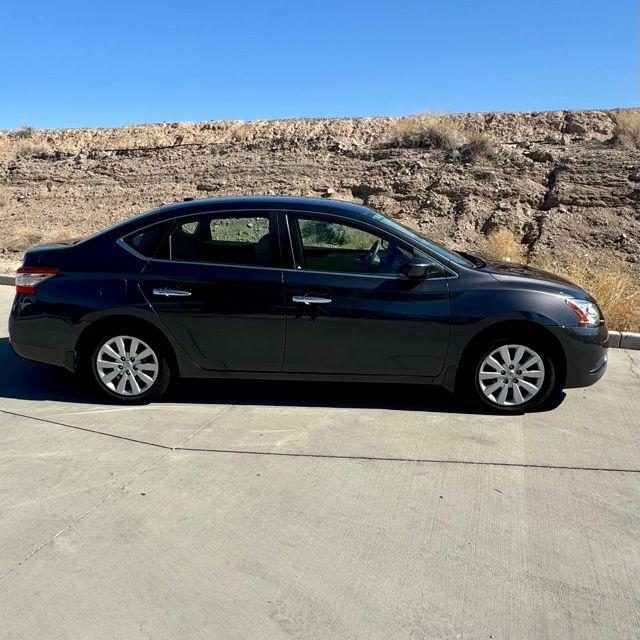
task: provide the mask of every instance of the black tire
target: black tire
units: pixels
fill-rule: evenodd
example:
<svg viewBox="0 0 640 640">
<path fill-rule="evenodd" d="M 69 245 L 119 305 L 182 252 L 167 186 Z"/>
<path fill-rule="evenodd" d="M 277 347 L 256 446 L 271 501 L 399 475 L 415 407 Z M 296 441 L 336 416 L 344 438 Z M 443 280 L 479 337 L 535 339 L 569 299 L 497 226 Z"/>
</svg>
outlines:
<svg viewBox="0 0 640 640">
<path fill-rule="evenodd" d="M 520 414 L 536 408 L 540 409 L 547 405 L 559 393 L 557 371 L 557 366 L 554 358 L 546 347 L 539 341 L 521 337 L 510 336 L 495 339 L 475 350 L 465 358 L 464 367 L 462 374 L 462 383 L 458 389 L 474 408 L 480 408 L 491 413 L 502 414 Z M 487 397 L 481 388 L 480 377 L 480 369 L 485 359 L 497 349 L 505 346 L 515 344 L 520 345 L 532 350 L 539 355 L 544 367 L 544 379 L 537 393 L 523 403 L 510 405 L 498 404 Z"/>
<path fill-rule="evenodd" d="M 170 384 L 172 375 L 170 362 L 162 343 L 152 335 L 138 329 L 115 328 L 107 333 L 102 333 L 94 340 L 91 348 L 86 351 L 85 361 L 81 363 L 83 371 L 87 372 L 89 380 L 95 391 L 104 398 L 120 404 L 145 404 L 158 399 L 166 392 Z M 153 364 L 157 364 L 157 374 L 152 384 L 140 392 L 133 395 L 123 395 L 105 384 L 98 370 L 98 355 L 105 344 L 112 340 L 116 340 L 118 336 L 125 336 L 134 338 L 147 346 L 152 350 L 154 357 Z M 125 374 L 120 374 L 116 380 L 120 379 Z"/>
</svg>

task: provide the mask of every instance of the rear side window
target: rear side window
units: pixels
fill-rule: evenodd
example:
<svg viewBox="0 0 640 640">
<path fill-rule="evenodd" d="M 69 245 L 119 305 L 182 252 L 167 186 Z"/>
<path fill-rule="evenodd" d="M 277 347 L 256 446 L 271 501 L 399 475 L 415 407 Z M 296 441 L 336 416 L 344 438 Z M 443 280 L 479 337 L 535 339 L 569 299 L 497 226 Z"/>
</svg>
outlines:
<svg viewBox="0 0 640 640">
<path fill-rule="evenodd" d="M 123 238 L 124 242 L 138 253 L 149 258 L 156 257 L 156 253 L 160 244 L 165 236 L 170 226 L 171 222 L 164 222 L 133 233 Z"/>
<path fill-rule="evenodd" d="M 259 212 L 230 215 L 212 214 L 202 215 L 191 218 L 179 219 L 163 244 L 161 253 L 173 261 L 178 261 L 253 266 L 275 266 L 277 262 L 276 247 L 269 215 Z"/>
</svg>

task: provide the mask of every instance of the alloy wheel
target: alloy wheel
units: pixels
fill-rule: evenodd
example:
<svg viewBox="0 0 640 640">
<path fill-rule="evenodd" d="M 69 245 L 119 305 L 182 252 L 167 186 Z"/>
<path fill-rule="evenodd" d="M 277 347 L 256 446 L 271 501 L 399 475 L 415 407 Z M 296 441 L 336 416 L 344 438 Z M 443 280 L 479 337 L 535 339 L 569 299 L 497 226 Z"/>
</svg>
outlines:
<svg viewBox="0 0 640 640">
<path fill-rule="evenodd" d="M 497 348 L 487 355 L 482 362 L 478 370 L 478 383 L 481 391 L 490 402 L 500 406 L 518 406 L 526 403 L 539 393 L 544 383 L 545 377 L 545 367 L 541 356 L 531 348 L 523 345 L 515 344 L 507 344 Z"/>
<path fill-rule="evenodd" d="M 158 378 L 159 370 L 158 357 L 152 348 L 144 341 L 135 337 L 122 335 L 111 338 L 104 343 L 98 351 L 95 364 L 99 379 L 109 390 L 122 396 L 136 396 L 142 394 L 151 388 Z"/>
</svg>

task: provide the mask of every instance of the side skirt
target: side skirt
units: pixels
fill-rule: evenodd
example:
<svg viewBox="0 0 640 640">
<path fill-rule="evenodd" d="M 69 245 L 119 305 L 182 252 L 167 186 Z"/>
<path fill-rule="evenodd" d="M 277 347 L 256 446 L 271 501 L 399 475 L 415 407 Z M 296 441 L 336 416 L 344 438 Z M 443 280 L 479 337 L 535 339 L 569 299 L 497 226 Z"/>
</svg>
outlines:
<svg viewBox="0 0 640 640">
<path fill-rule="evenodd" d="M 375 375 L 329 374 L 321 374 L 288 372 L 284 373 L 278 372 L 211 371 L 207 370 L 200 370 L 197 376 L 189 375 L 183 377 L 188 378 L 229 379 L 272 380 L 307 381 L 330 382 L 359 382 L 405 384 L 424 384 L 429 385 L 434 384 L 436 378 L 424 376 L 399 376 Z"/>
</svg>

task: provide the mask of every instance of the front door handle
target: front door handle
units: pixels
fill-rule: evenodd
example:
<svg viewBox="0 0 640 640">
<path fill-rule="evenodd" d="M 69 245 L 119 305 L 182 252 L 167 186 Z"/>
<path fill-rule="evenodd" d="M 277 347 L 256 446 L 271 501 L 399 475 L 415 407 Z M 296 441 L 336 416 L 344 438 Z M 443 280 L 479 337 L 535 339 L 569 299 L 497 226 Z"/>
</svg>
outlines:
<svg viewBox="0 0 640 640">
<path fill-rule="evenodd" d="M 159 288 L 153 288 L 153 294 L 155 295 L 169 297 L 186 297 L 191 295 L 191 292 L 189 291 L 177 289 Z"/>
<path fill-rule="evenodd" d="M 327 304 L 333 301 L 329 298 L 320 297 L 305 295 L 301 296 L 293 296 L 292 298 L 293 302 L 298 303 L 302 303 L 306 305 L 323 304 Z"/>
</svg>

